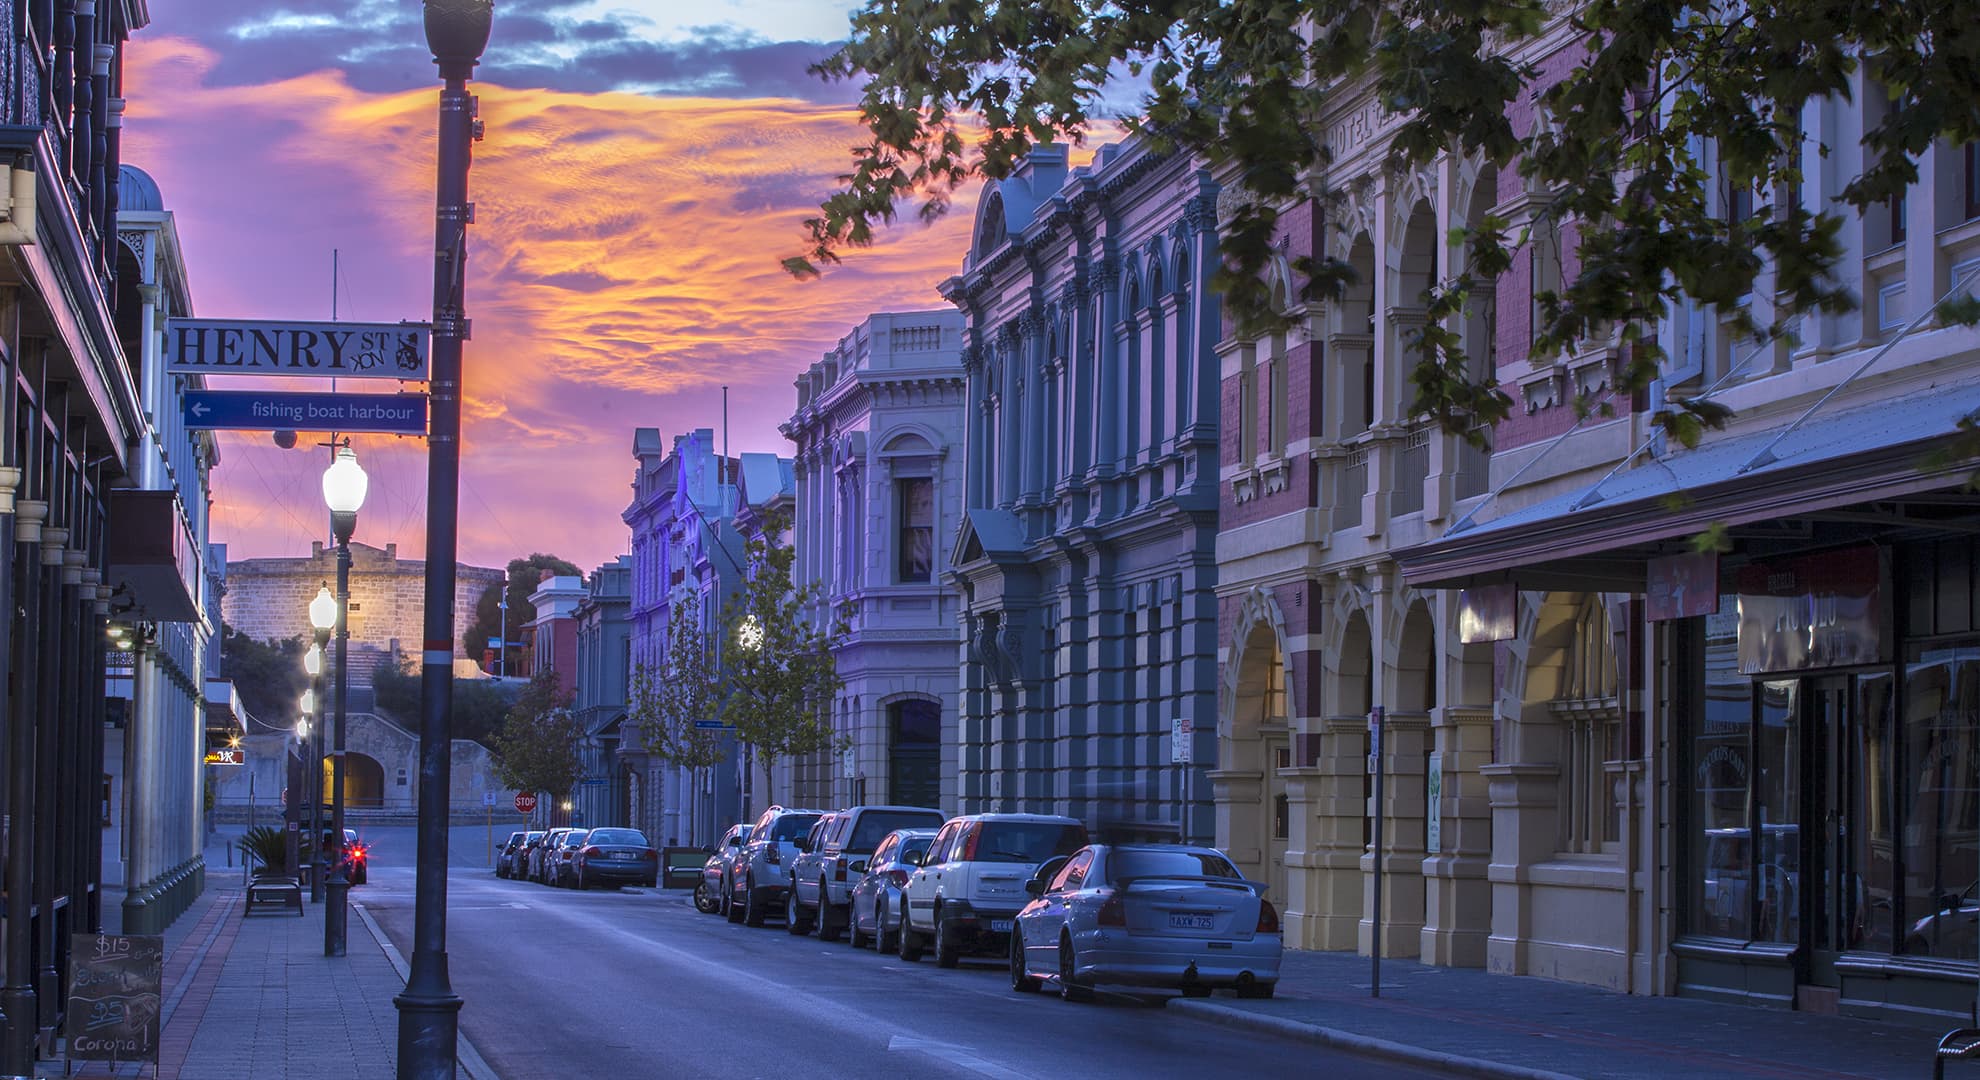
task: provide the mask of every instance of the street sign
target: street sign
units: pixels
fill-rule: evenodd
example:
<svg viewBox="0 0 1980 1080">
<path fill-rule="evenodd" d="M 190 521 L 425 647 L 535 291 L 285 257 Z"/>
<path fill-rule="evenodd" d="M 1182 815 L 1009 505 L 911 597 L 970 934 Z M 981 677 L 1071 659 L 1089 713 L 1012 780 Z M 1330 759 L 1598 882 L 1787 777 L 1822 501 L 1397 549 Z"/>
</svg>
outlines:
<svg viewBox="0 0 1980 1080">
<path fill-rule="evenodd" d="M 696 729 L 707 730 L 727 730 L 731 727 L 719 721 L 703 720 L 698 720 L 693 722 Z"/>
<path fill-rule="evenodd" d="M 580 781 L 580 786 L 605 786 L 608 782 L 607 778 L 601 777 L 589 777 Z"/>
<path fill-rule="evenodd" d="M 168 372 L 182 374 L 228 374 L 382 378 L 423 381 L 428 378 L 428 328 L 425 324 L 330 323 L 217 319 L 170 319 L 165 349 Z"/>
<path fill-rule="evenodd" d="M 531 792 L 518 792 L 514 798 L 514 806 L 518 812 L 526 814 L 533 812 L 537 805 L 538 800 L 536 795 Z"/>
<path fill-rule="evenodd" d="M 484 807 L 493 807 L 495 804 L 495 796 L 493 792 L 484 792 Z"/>
<path fill-rule="evenodd" d="M 1193 726 L 1190 720 L 1185 718 L 1173 718 L 1172 723 L 1172 764 L 1191 764 L 1193 756 Z"/>
<path fill-rule="evenodd" d="M 185 427 L 199 429 L 329 431 L 340 432 L 375 432 L 421 435 L 427 431 L 427 398 L 420 394 L 345 394 L 254 391 L 187 390 L 183 395 Z"/>
</svg>

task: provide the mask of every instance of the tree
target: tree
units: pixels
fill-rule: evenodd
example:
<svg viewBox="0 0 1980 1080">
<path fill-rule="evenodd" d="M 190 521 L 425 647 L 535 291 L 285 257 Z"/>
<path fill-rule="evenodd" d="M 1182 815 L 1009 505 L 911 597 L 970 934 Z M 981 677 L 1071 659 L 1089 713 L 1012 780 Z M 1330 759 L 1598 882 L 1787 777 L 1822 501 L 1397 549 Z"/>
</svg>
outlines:
<svg viewBox="0 0 1980 1080">
<path fill-rule="evenodd" d="M 521 791 L 544 791 L 558 801 L 568 796 L 582 773 L 578 747 L 585 733 L 581 723 L 569 709 L 570 697 L 561 689 L 555 672 L 546 671 L 536 674 L 511 706 L 491 749 L 495 756 L 502 782 Z"/>
<path fill-rule="evenodd" d="M 491 679 L 465 679 L 454 677 L 451 699 L 451 724 L 454 738 L 471 739 L 489 746 L 519 694 L 513 685 Z M 423 675 L 419 672 L 381 661 L 372 671 L 375 708 L 409 728 L 417 730 L 420 713 Z"/>
<path fill-rule="evenodd" d="M 513 640 L 521 628 L 535 619 L 536 611 L 529 597 L 539 586 L 543 570 L 559 576 L 582 576 L 582 571 L 574 564 L 556 556 L 538 552 L 523 558 L 512 559 L 508 564 L 506 633 L 500 604 L 503 594 L 503 586 L 490 586 L 477 601 L 475 621 L 462 636 L 463 655 L 478 662 L 491 640 Z M 509 654 L 509 670 L 514 671 L 516 655 L 512 647 L 505 646 Z"/>
<path fill-rule="evenodd" d="M 798 756 L 846 744 L 834 734 L 826 711 L 843 683 L 836 669 L 836 651 L 847 633 L 842 621 L 826 627 L 815 626 L 806 615 L 821 591 L 818 582 L 794 583 L 792 571 L 796 551 L 781 540 L 786 524 L 781 515 L 771 514 L 746 547 L 747 577 L 724 611 L 717 694 L 720 716 L 743 742 L 750 743 L 765 766 L 780 757 Z"/>
<path fill-rule="evenodd" d="M 718 702 L 723 691 L 714 640 L 704 623 L 698 595 L 690 592 L 674 603 L 670 612 L 665 655 L 657 672 L 642 663 L 634 668 L 628 717 L 650 751 L 677 766 L 700 769 L 718 764 L 727 756 L 726 744 L 719 730 L 698 726 L 698 721 L 718 721 Z"/>
<path fill-rule="evenodd" d="M 1871 4 L 1824 0 L 1729 4 L 1713 0 L 1589 0 L 1558 21 L 1552 0 L 1320 0 L 1297 5 L 1254 0 L 1167 0 L 1127 5 L 1058 0 L 1027 4 L 960 0 L 866 0 L 843 47 L 812 70 L 824 78 L 862 80 L 867 141 L 853 150 L 853 167 L 806 225 L 808 250 L 784 265 L 804 277 L 871 243 L 903 200 L 918 199 L 923 220 L 941 215 L 964 185 L 1005 176 L 1036 142 L 1082 138 L 1121 72 L 1147 79 L 1142 115 L 1127 122 L 1162 148 L 1197 155 L 1237 189 L 1237 204 L 1219 231 L 1224 263 L 1215 283 L 1244 331 L 1284 321 L 1270 306 L 1265 274 L 1285 210 L 1308 198 L 1327 201 L 1324 107 L 1335 94 L 1368 95 L 1401 119 L 1388 164 L 1410 170 L 1445 152 L 1514 167 L 1539 198 L 1532 223 L 1517 231 L 1491 218 L 1461 231 L 1467 260 L 1429 293 L 1426 327 L 1415 335 L 1414 409 L 1467 436 L 1505 416 L 1511 400 L 1489 377 L 1474 379 L 1451 323 L 1475 287 L 1503 273 L 1534 230 L 1568 226 L 1577 257 L 1559 288 L 1540 292 L 1531 349 L 1539 358 L 1620 341 L 1619 395 L 1645 389 L 1664 358 L 1655 327 L 1681 295 L 1721 307 L 1740 336 L 1779 338 L 1801 312 L 1846 310 L 1857 302 L 1836 274 L 1842 213 L 1882 204 L 1916 177 L 1916 157 L 1938 137 L 1958 146 L 1980 136 L 1980 43 L 1967 0 Z M 1796 190 L 1807 144 L 1825 156 L 1831 148 L 1799 123 L 1803 103 L 1849 95 L 1864 68 L 1894 99 L 1861 136 L 1871 162 L 1846 189 L 1842 206 L 1808 210 L 1776 194 Z M 1727 416 L 1715 402 L 1676 397 L 1652 418 L 1686 446 Z M 1317 255 L 1298 263 L 1305 300 L 1332 298 L 1354 276 L 1345 264 Z M 1560 26 L 1585 53 L 1566 73 L 1543 71 L 1528 52 Z M 1757 212 L 1738 219 L 1713 211 L 1715 178 L 1756 194 Z M 1739 306 L 1764 268 L 1773 270 L 1774 304 Z M 1940 317 L 1970 323 L 1980 317 L 1980 302 L 1943 302 Z M 1515 119 L 1528 101 L 1536 120 Z"/>
<path fill-rule="evenodd" d="M 280 641 L 258 641 L 223 624 L 222 669 L 224 676 L 232 681 L 246 711 L 265 723 L 280 727 L 293 720 L 298 710 L 300 697 L 309 681 L 301 660 L 308 648 L 301 635 Z"/>
</svg>

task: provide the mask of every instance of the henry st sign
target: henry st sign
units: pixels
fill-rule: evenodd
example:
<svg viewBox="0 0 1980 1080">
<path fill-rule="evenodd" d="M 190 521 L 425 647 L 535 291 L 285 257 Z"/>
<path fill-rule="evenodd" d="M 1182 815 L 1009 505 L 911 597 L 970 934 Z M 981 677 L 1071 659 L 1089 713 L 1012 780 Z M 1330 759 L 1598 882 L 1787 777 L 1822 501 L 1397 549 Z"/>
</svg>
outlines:
<svg viewBox="0 0 1980 1080">
<path fill-rule="evenodd" d="M 422 381 L 428 378 L 428 328 L 422 324 L 323 323 L 216 319 L 172 319 L 167 328 L 166 353 L 168 372 L 180 374 L 229 374 L 382 378 Z"/>
</svg>

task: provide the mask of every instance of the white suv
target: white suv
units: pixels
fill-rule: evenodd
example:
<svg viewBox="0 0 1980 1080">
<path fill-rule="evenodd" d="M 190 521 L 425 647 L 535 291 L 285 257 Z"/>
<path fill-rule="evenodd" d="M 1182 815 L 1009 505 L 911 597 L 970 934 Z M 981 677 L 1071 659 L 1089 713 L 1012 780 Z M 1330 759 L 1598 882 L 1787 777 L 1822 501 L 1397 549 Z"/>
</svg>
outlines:
<svg viewBox="0 0 1980 1080">
<path fill-rule="evenodd" d="M 746 846 L 735 862 L 729 920 L 759 927 L 773 910 L 781 913 L 789 892 L 789 866 L 798 854 L 798 841 L 803 840 L 825 812 L 818 810 L 791 809 L 773 805 L 764 811 L 751 828 Z"/>
<path fill-rule="evenodd" d="M 896 829 L 939 829 L 945 821 L 940 810 L 903 806 L 877 805 L 852 807 L 827 817 L 810 853 L 800 857 L 794 869 L 792 912 L 794 933 L 805 933 L 815 920 L 821 939 L 834 942 L 848 926 L 852 893 L 867 870 L 869 860 L 880 842 Z"/>
<path fill-rule="evenodd" d="M 1086 827 L 1071 817 L 1024 814 L 982 814 L 953 818 L 942 827 L 903 891 L 903 921 L 897 954 L 903 961 L 916 961 L 931 938 L 939 967 L 953 967 L 965 952 L 1005 953 L 1015 914 L 1030 901 L 1024 887 L 1039 865 L 1055 856 L 1072 854 L 1088 842 Z"/>
</svg>

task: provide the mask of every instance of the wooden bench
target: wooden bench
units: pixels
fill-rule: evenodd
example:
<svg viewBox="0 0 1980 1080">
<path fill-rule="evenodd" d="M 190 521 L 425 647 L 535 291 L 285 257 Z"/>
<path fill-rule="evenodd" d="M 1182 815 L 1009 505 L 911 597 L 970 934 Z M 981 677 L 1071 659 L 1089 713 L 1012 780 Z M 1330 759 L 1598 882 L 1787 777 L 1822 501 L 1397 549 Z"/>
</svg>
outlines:
<svg viewBox="0 0 1980 1080">
<path fill-rule="evenodd" d="M 305 916 L 302 889 L 298 879 L 284 876 L 257 878 L 248 883 L 243 913 L 244 917 L 255 912 L 257 904 L 265 906 L 271 905 L 285 909 L 292 906 L 299 917 Z"/>
</svg>

